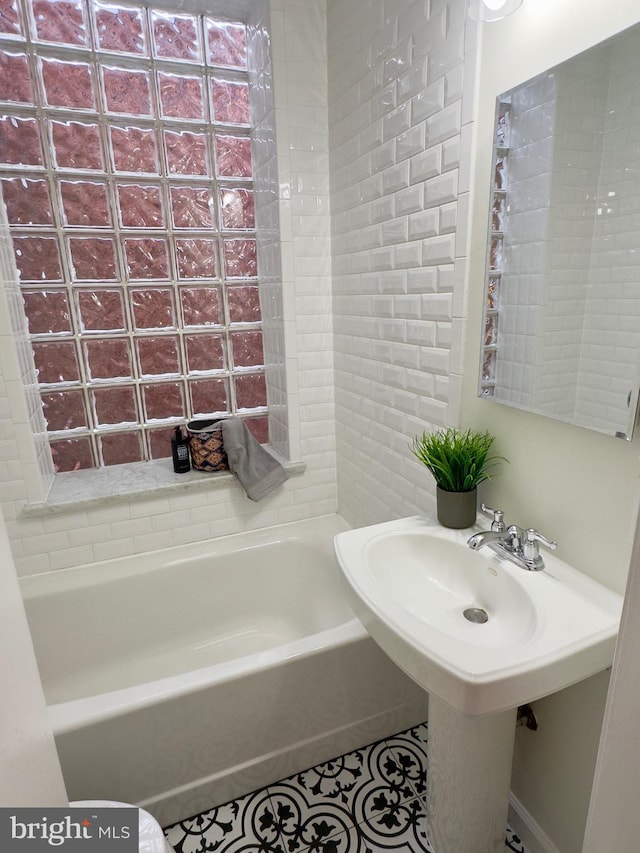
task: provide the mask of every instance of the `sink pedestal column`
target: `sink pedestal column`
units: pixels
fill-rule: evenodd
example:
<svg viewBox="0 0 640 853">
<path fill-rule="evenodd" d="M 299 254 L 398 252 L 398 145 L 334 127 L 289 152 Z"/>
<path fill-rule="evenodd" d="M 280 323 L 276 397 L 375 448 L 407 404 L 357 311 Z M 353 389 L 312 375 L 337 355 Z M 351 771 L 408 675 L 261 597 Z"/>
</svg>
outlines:
<svg viewBox="0 0 640 853">
<path fill-rule="evenodd" d="M 427 807 L 430 839 L 436 853 L 504 853 L 517 709 L 484 716 L 467 716 L 456 711 L 436 697 L 429 694 L 429 733 L 428 748 Z"/>
</svg>

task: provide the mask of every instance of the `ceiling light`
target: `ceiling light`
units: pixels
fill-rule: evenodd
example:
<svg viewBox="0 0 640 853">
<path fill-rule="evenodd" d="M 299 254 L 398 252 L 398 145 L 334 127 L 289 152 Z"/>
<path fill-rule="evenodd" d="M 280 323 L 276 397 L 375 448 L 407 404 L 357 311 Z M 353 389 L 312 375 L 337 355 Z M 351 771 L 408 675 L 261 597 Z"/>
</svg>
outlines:
<svg viewBox="0 0 640 853">
<path fill-rule="evenodd" d="M 522 4 L 523 0 L 469 0 L 468 5 L 468 15 L 475 20 L 482 22 L 489 22 L 499 20 L 508 16 L 517 10 Z"/>
</svg>

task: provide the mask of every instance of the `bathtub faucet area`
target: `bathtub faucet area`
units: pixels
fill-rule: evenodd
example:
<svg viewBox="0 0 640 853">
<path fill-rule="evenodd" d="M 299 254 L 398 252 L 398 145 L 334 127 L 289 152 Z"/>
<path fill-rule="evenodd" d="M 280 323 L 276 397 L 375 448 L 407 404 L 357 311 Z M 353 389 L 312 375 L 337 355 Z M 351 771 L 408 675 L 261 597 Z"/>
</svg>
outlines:
<svg viewBox="0 0 640 853">
<path fill-rule="evenodd" d="M 550 550 L 556 550 L 557 542 L 548 539 L 533 528 L 523 529 L 516 525 L 507 526 L 504 520 L 504 512 L 500 510 L 494 510 L 482 503 L 481 508 L 484 513 L 493 517 L 491 529 L 487 531 L 482 531 L 471 536 L 466 544 L 473 550 L 479 550 L 482 546 L 487 546 L 513 563 L 529 571 L 539 571 L 544 569 L 544 561 L 539 551 L 539 543 L 543 545 Z"/>
</svg>

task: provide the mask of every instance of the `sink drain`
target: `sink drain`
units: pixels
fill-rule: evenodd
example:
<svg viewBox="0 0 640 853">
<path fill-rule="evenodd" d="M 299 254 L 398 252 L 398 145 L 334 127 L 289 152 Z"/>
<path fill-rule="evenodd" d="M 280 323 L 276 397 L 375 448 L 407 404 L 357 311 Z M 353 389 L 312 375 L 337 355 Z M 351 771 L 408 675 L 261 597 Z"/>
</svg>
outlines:
<svg viewBox="0 0 640 853">
<path fill-rule="evenodd" d="M 473 623 L 479 624 L 486 623 L 489 617 L 485 610 L 479 608 L 468 608 L 463 611 L 464 618 Z"/>
</svg>

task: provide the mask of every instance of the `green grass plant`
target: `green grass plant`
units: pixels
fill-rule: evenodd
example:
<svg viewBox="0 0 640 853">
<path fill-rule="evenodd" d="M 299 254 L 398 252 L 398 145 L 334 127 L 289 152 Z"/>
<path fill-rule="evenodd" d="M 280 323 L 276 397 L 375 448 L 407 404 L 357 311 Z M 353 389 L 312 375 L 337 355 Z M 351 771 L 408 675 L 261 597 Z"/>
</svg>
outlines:
<svg viewBox="0 0 640 853">
<path fill-rule="evenodd" d="M 471 491 L 491 476 L 489 469 L 502 457 L 489 455 L 495 438 L 486 431 L 462 430 L 447 428 L 432 432 L 425 432 L 420 436 L 415 436 L 411 445 L 412 452 L 430 471 L 441 489 L 451 492 L 462 492 Z"/>
</svg>

